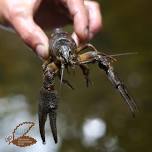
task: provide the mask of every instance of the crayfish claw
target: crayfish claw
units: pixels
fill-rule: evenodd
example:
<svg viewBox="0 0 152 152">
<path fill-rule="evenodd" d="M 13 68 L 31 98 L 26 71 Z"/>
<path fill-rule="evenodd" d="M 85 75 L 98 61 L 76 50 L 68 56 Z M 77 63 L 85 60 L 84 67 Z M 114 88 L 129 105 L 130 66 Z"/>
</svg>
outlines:
<svg viewBox="0 0 152 152">
<path fill-rule="evenodd" d="M 57 135 L 56 120 L 56 111 L 52 110 L 49 114 L 50 125 L 51 127 L 52 133 L 55 143 L 57 143 L 58 142 Z"/>
<path fill-rule="evenodd" d="M 131 96 L 129 96 L 127 89 L 125 85 L 121 83 L 118 87 L 118 89 L 121 95 L 124 99 L 128 105 L 133 116 L 134 117 L 135 117 L 135 113 L 138 109 L 138 108 L 134 100 Z"/>
<path fill-rule="evenodd" d="M 131 112 L 134 118 L 135 116 L 135 111 L 137 110 L 137 106 L 135 102 L 132 97 L 128 94 L 128 91 L 124 84 L 120 81 L 120 80 L 114 73 L 112 69 L 113 68 L 110 68 L 107 73 L 108 77 L 108 78 L 119 92 L 123 98 L 124 100 L 128 105 Z"/>
<path fill-rule="evenodd" d="M 39 113 L 38 111 L 39 119 L 39 123 L 40 133 L 43 143 L 44 145 L 45 143 L 45 123 L 47 118 L 47 114 L 43 111 L 40 110 L 42 108 L 40 107 L 39 106 Z"/>
<path fill-rule="evenodd" d="M 106 58 L 100 58 L 100 61 L 99 59 L 98 64 L 99 68 L 104 70 L 105 71 L 108 78 L 113 85 L 119 92 L 123 98 L 124 100 L 128 105 L 131 112 L 133 116 L 134 117 L 135 117 L 135 113 L 137 110 L 138 109 L 136 104 L 132 97 L 128 94 L 128 91 L 126 87 L 125 86 L 116 75 L 113 70 L 113 66 L 112 68 L 108 62 L 107 62 Z"/>
<path fill-rule="evenodd" d="M 108 79 L 109 79 L 116 89 L 118 89 L 119 93 L 120 93 L 124 100 L 128 105 L 130 109 L 131 113 L 132 111 L 133 118 L 135 115 L 135 111 L 137 111 L 137 109 L 138 109 L 136 104 L 132 97 L 128 94 L 128 91 L 126 87 L 120 80 L 116 75 L 115 73 L 114 75 L 113 69 L 114 68 L 110 67 L 107 72 Z"/>
<path fill-rule="evenodd" d="M 45 142 L 45 124 L 47 117 L 48 113 L 49 115 L 50 123 L 53 136 L 55 143 L 57 143 L 57 137 L 56 120 L 56 113 L 58 104 L 56 91 L 54 90 L 47 90 L 46 88 L 42 87 L 40 93 L 39 111 L 39 126 L 41 137 L 44 144 Z"/>
</svg>

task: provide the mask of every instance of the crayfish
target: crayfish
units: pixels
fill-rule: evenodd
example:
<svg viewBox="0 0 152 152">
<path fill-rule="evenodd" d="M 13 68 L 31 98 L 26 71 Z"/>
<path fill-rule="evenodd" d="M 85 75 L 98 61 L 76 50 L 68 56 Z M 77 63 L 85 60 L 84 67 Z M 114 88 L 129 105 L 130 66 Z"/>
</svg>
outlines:
<svg viewBox="0 0 152 152">
<path fill-rule="evenodd" d="M 133 99 L 128 93 L 127 89 L 125 86 L 115 74 L 112 65 L 111 67 L 111 62 L 116 60 L 113 57 L 102 52 L 97 51 L 97 50 L 93 45 L 88 43 L 82 46 L 78 47 L 77 46 L 74 40 L 69 33 L 65 32 L 62 28 L 57 28 L 52 32 L 51 37 L 49 43 L 49 51 L 50 55 L 48 59 L 44 62 L 42 66 L 43 70 L 43 85 L 40 91 L 39 112 L 39 125 L 40 133 L 43 143 L 45 143 L 45 124 L 47 117 L 48 114 L 49 116 L 50 124 L 53 136 L 55 143 L 59 142 L 58 141 L 57 134 L 56 119 L 58 104 L 58 98 L 57 93 L 55 89 L 55 82 L 54 80 L 57 75 L 60 79 L 61 83 L 65 84 L 72 88 L 73 89 L 72 85 L 66 80 L 63 77 L 63 75 L 64 69 L 73 68 L 78 65 L 82 71 L 83 74 L 86 81 L 86 85 L 88 86 L 90 82 L 89 75 L 89 69 L 86 65 L 92 63 L 97 63 L 99 68 L 105 72 L 108 78 L 116 89 L 117 89 L 123 98 L 124 100 L 128 105 L 133 115 L 136 111 L 137 107 L 136 104 Z M 90 49 L 90 51 L 86 51 L 85 53 L 81 53 L 82 51 L 88 49 Z"/>
</svg>

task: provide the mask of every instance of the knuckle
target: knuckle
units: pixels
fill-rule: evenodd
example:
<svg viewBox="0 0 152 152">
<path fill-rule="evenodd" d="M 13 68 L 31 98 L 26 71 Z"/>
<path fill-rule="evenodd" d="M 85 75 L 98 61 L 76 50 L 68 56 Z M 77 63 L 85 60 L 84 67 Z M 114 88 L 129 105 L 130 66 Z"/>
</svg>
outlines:
<svg viewBox="0 0 152 152">
<path fill-rule="evenodd" d="M 93 3 L 95 9 L 100 10 L 101 7 L 99 3 L 95 1 Z"/>
<path fill-rule="evenodd" d="M 9 10 L 9 19 L 10 21 L 15 19 L 18 18 L 22 18 L 20 17 L 24 18 L 28 16 L 28 12 L 26 10 L 19 8 L 15 8 L 17 9 L 13 9 Z"/>
</svg>

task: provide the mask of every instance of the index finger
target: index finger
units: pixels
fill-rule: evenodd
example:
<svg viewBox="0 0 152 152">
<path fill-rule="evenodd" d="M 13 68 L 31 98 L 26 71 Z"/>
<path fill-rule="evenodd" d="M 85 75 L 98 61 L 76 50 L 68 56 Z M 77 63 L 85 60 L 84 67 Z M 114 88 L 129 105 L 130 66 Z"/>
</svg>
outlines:
<svg viewBox="0 0 152 152">
<path fill-rule="evenodd" d="M 69 11 L 71 16 L 72 16 L 74 23 L 74 30 L 77 35 L 79 39 L 83 41 L 87 39 L 89 32 L 88 28 L 89 24 L 89 17 L 88 12 L 84 4 L 84 1 L 82 0 L 63 0 L 63 1 L 66 5 Z"/>
</svg>

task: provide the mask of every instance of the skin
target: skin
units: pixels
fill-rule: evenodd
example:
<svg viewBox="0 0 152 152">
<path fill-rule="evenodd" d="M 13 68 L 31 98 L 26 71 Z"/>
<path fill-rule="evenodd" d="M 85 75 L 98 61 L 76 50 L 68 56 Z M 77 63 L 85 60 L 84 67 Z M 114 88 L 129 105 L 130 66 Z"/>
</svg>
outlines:
<svg viewBox="0 0 152 152">
<path fill-rule="evenodd" d="M 45 30 L 63 26 L 67 24 L 73 24 L 74 31 L 72 35 L 75 40 L 78 44 L 92 38 L 95 34 L 101 30 L 102 24 L 102 18 L 99 5 L 96 1 L 78 0 L 0 0 L 0 23 L 5 27 L 11 27 L 22 39 L 39 57 L 43 59 L 47 59 L 49 54 L 48 49 L 48 39 L 44 31 Z"/>
</svg>

